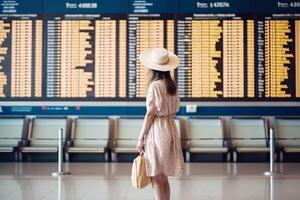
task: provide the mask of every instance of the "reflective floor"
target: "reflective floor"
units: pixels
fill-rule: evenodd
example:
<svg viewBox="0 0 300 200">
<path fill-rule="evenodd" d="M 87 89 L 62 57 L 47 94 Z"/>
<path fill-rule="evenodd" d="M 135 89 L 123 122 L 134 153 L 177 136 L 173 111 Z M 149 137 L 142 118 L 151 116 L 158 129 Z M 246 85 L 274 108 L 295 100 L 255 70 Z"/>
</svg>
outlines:
<svg viewBox="0 0 300 200">
<path fill-rule="evenodd" d="M 65 165 L 66 171 L 70 171 L 71 175 L 65 176 L 58 178 L 52 177 L 51 173 L 55 171 L 57 167 L 55 163 L 0 163 L 0 199 L 7 200 L 96 200 L 154 200 L 153 194 L 150 186 L 142 190 L 138 190 L 131 187 L 130 179 L 131 163 L 71 163 Z M 291 163 L 277 164 L 275 168 L 280 174 L 271 178 L 263 176 L 263 172 L 268 170 L 268 163 L 240 163 L 236 164 L 230 163 L 194 163 L 190 164 L 186 164 L 186 172 L 185 176 L 178 178 L 170 177 L 171 191 L 171 200 L 219 200 L 223 199 L 234 200 L 300 200 L 300 163 Z"/>
</svg>

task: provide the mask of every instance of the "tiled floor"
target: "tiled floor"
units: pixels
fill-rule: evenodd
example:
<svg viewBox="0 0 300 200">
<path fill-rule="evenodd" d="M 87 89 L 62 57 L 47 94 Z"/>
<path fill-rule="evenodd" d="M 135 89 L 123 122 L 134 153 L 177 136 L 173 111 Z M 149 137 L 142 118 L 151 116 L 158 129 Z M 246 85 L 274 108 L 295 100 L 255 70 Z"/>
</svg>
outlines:
<svg viewBox="0 0 300 200">
<path fill-rule="evenodd" d="M 65 167 L 71 171 L 71 175 L 55 178 L 50 174 L 57 169 L 55 163 L 0 163 L 0 199 L 7 200 L 95 200 L 143 200 L 154 199 L 151 187 L 148 187 L 142 190 L 137 190 L 131 187 L 130 182 L 130 177 L 131 163 L 74 163 L 66 164 Z M 219 200 L 223 199 L 234 200 L 300 200 L 300 163 L 292 163 L 276 164 L 276 170 L 282 173 L 272 178 L 263 176 L 263 172 L 268 170 L 268 163 L 240 163 L 236 164 L 216 163 L 193 163 L 191 164 L 186 164 L 186 175 L 180 178 L 170 178 L 172 200 Z"/>
</svg>

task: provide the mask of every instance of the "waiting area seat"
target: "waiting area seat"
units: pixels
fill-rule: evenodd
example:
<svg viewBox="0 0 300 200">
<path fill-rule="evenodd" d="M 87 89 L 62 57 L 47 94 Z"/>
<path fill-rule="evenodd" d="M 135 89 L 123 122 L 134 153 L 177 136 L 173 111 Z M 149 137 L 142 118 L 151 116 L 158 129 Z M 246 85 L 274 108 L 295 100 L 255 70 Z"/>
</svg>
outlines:
<svg viewBox="0 0 300 200">
<path fill-rule="evenodd" d="M 59 129 L 63 129 L 63 140 L 65 141 L 67 133 L 68 133 L 67 128 L 67 119 L 65 118 L 34 118 L 31 125 L 29 129 L 28 135 L 25 146 L 24 145 L 21 149 L 21 153 L 23 154 L 30 153 L 54 153 L 58 151 L 58 131 Z"/>
<path fill-rule="evenodd" d="M 67 161 L 85 161 L 89 162 L 100 161 L 129 161 L 137 155 L 136 145 L 144 120 L 143 116 L 116 117 L 84 116 L 45 116 L 36 117 L 28 116 L 12 116 L 10 117 L 0 117 L 0 161 L 57 161 L 58 141 L 58 130 L 63 128 L 64 148 L 64 155 Z M 273 127 L 275 135 L 275 153 L 279 153 L 275 157 L 283 161 L 299 161 L 300 145 L 300 118 L 284 117 L 285 116 L 260 118 L 261 117 L 214 117 L 192 116 L 186 119 L 188 120 L 175 118 L 175 122 L 182 142 L 182 146 L 186 156 L 186 161 L 197 162 L 203 162 L 220 160 L 225 161 L 226 159 L 241 162 L 246 161 L 266 161 L 269 156 L 269 148 L 268 127 Z M 186 123 L 184 127 L 180 127 L 180 121 Z M 181 135 L 181 130 L 184 135 Z"/>
<path fill-rule="evenodd" d="M 122 117 L 117 119 L 117 123 L 115 133 L 113 145 L 113 153 L 116 154 L 116 155 L 111 156 L 113 157 L 113 162 L 117 160 L 117 154 L 127 153 L 137 153 L 136 147 L 139 135 L 143 125 L 144 118 L 138 117 Z M 180 130 L 179 127 L 179 119 L 175 119 L 176 127 L 177 125 L 177 130 Z M 179 135 L 181 133 L 178 131 Z"/>
<path fill-rule="evenodd" d="M 266 128 L 264 120 L 259 118 L 260 119 L 243 119 L 233 118 L 231 121 L 231 139 L 233 147 L 233 161 L 236 162 L 238 158 L 237 157 L 239 153 L 265 153 L 269 152 L 269 149 L 267 143 L 268 143 L 266 135 Z"/>
<path fill-rule="evenodd" d="M 226 140 L 226 136 L 225 138 L 221 119 L 215 118 L 210 119 L 208 118 L 188 118 L 187 138 L 186 136 L 187 143 L 186 160 L 190 162 L 190 155 L 196 153 L 218 153 L 227 154 L 227 159 L 229 162 L 230 155 Z"/>
<path fill-rule="evenodd" d="M 143 125 L 143 118 L 124 118 L 120 117 L 122 118 L 118 118 L 116 123 L 117 123 L 115 131 L 115 136 L 114 140 L 113 149 L 116 154 L 123 153 L 137 153 L 136 148 L 137 140 L 138 138 Z"/>
<path fill-rule="evenodd" d="M 18 147 L 21 146 L 23 135 L 24 118 L 0 118 L 0 153 L 13 153 L 14 155 L 14 160 L 17 161 L 18 159 Z"/>
<path fill-rule="evenodd" d="M 97 153 L 105 154 L 105 160 L 108 161 L 108 156 L 109 132 L 109 118 L 78 118 L 73 121 L 73 124 L 69 144 L 67 150 L 67 155 L 71 154 L 88 153 L 88 154 Z M 69 158 L 71 156 L 67 156 L 67 161 Z"/>
<path fill-rule="evenodd" d="M 280 151 L 280 161 L 284 161 L 284 154 L 293 153 L 300 153 L 300 119 L 275 119 L 275 126 L 276 140 L 279 145 Z"/>
</svg>

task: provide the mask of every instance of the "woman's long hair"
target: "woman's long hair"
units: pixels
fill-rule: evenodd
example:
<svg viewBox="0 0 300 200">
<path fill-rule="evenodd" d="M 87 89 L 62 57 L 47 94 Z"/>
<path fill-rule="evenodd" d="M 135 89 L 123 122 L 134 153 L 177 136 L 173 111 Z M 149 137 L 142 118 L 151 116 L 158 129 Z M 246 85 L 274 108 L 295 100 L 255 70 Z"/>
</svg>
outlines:
<svg viewBox="0 0 300 200">
<path fill-rule="evenodd" d="M 154 81 L 159 80 L 165 80 L 166 84 L 167 93 L 170 95 L 175 95 L 177 92 L 177 88 L 175 83 L 171 76 L 169 71 L 164 72 L 155 70 L 150 70 L 150 79 L 149 84 Z"/>
</svg>

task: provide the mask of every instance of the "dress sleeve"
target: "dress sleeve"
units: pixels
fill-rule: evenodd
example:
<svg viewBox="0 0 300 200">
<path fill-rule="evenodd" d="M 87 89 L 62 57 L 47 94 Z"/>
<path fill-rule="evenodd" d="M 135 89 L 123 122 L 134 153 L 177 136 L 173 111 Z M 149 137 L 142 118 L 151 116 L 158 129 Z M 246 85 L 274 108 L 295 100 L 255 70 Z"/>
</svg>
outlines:
<svg viewBox="0 0 300 200">
<path fill-rule="evenodd" d="M 159 98 L 157 95 L 156 87 L 152 84 L 151 84 L 148 89 L 146 99 L 146 103 L 147 113 L 156 114 L 157 110 L 157 102 Z"/>
</svg>

